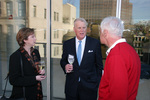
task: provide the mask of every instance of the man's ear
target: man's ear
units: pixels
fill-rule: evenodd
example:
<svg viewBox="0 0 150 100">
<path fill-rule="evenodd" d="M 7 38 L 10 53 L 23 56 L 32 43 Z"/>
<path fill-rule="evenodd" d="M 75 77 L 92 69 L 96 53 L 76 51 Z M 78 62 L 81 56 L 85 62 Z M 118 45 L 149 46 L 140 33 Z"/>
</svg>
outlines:
<svg viewBox="0 0 150 100">
<path fill-rule="evenodd" d="M 105 29 L 103 32 L 103 36 L 106 38 L 108 35 L 108 30 Z"/>
</svg>

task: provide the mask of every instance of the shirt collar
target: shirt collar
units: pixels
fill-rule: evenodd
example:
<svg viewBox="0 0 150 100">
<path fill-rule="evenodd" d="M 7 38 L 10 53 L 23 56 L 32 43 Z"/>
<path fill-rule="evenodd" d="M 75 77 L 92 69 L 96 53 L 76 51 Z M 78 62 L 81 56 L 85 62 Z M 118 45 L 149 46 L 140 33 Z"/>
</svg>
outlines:
<svg viewBox="0 0 150 100">
<path fill-rule="evenodd" d="M 77 41 L 82 41 L 82 44 L 85 43 L 86 37 L 86 35 L 82 40 L 78 40 L 76 36 L 76 44 L 80 43 Z"/>
<path fill-rule="evenodd" d="M 122 38 L 122 39 L 117 40 L 106 52 L 107 57 L 108 55 L 111 50 L 112 49 L 119 43 L 126 42 L 126 39 Z"/>
</svg>

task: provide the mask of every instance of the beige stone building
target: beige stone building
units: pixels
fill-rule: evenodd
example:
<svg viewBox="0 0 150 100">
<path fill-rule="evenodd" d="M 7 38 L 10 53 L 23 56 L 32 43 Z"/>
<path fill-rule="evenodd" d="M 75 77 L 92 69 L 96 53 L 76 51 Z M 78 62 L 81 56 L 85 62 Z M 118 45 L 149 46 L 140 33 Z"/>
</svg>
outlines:
<svg viewBox="0 0 150 100">
<path fill-rule="evenodd" d="M 52 58 L 61 58 L 62 52 L 62 45 L 63 37 L 66 33 L 67 34 L 68 31 L 73 31 L 73 21 L 75 20 L 76 16 L 76 7 L 70 4 L 67 4 L 69 3 L 63 5 L 63 0 L 60 0 L 59 2 L 55 0 L 52 0 L 53 5 L 52 6 L 52 11 L 51 13 L 52 17 L 52 21 L 51 23 L 52 27 L 51 36 L 52 48 L 51 55 L 52 53 Z"/>
<path fill-rule="evenodd" d="M 46 4 L 47 0 L 42 0 L 42 2 L 38 0 L 36 1 L 30 0 L 26 0 L 26 27 L 34 28 L 35 30 L 35 32 L 37 40 L 35 48 L 37 48 L 40 52 L 42 58 L 45 59 L 46 59 L 46 42 L 47 42 L 46 38 L 46 34 L 47 22 L 46 13 L 47 9 L 46 8 Z"/>
</svg>

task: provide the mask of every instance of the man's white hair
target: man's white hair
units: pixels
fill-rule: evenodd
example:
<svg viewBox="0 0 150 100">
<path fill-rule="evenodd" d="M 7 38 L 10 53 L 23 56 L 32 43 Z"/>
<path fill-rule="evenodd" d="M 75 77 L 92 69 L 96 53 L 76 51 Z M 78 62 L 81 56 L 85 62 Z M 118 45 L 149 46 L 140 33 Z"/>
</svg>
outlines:
<svg viewBox="0 0 150 100">
<path fill-rule="evenodd" d="M 86 26 L 88 25 L 87 21 L 83 18 L 78 18 L 74 20 L 74 27 L 77 21 L 79 21 L 84 22 Z"/>
<path fill-rule="evenodd" d="M 101 27 L 102 34 L 105 29 L 108 30 L 109 33 L 116 36 L 122 37 L 123 35 L 124 26 L 122 21 L 118 18 L 116 17 L 114 17 L 110 16 L 112 17 L 107 17 L 102 20 L 101 24 L 100 28 Z"/>
</svg>

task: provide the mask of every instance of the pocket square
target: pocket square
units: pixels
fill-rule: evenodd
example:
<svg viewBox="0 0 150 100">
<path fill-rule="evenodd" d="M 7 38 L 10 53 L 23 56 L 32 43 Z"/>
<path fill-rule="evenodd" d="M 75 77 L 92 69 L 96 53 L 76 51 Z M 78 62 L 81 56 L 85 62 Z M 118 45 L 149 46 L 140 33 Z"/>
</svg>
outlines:
<svg viewBox="0 0 150 100">
<path fill-rule="evenodd" d="M 93 50 L 88 50 L 88 54 L 89 53 L 93 52 Z"/>
</svg>

